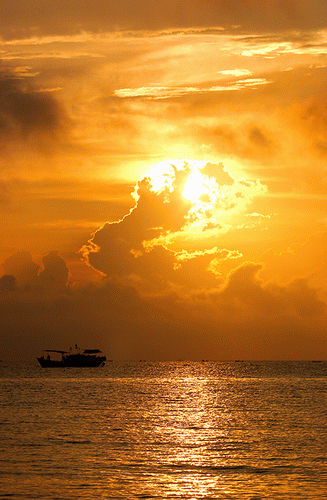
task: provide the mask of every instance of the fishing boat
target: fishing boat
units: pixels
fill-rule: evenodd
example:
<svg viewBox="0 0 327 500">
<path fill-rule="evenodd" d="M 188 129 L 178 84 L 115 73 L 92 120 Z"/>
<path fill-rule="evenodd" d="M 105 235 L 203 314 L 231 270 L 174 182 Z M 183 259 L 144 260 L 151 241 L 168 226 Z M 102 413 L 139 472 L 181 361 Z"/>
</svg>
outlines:
<svg viewBox="0 0 327 500">
<path fill-rule="evenodd" d="M 81 351 L 76 344 L 74 348 L 72 348 L 68 351 L 45 349 L 41 356 L 37 358 L 42 368 L 55 367 L 97 367 L 105 365 L 106 357 L 99 349 L 86 349 Z"/>
</svg>

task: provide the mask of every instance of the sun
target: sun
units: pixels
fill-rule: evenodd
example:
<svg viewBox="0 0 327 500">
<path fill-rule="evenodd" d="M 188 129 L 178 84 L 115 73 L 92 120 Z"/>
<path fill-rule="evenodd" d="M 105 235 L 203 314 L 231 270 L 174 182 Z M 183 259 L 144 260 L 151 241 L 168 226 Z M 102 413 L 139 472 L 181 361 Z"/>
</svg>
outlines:
<svg viewBox="0 0 327 500">
<path fill-rule="evenodd" d="M 166 160 L 154 165 L 151 169 L 148 174 L 154 192 L 158 192 L 164 189 L 172 190 L 175 176 L 175 170 L 179 171 L 185 169 L 186 165 L 189 173 L 185 184 L 182 191 L 182 197 L 189 201 L 194 205 L 202 204 L 205 199 L 209 202 L 212 203 L 217 196 L 218 190 L 218 186 L 216 181 L 214 178 L 203 175 L 200 170 L 206 165 L 204 161 L 184 159 L 186 160 Z"/>
<path fill-rule="evenodd" d="M 190 203 L 188 211 L 185 215 L 185 224 L 192 225 L 193 228 L 200 228 L 207 225 L 209 219 L 215 223 L 215 216 L 222 203 L 225 196 L 224 187 L 220 187 L 214 175 L 212 170 L 209 169 L 209 175 L 205 175 L 203 170 L 208 163 L 203 161 L 186 159 L 182 160 L 166 160 L 152 166 L 147 177 L 151 187 L 151 191 L 158 193 L 167 193 L 166 201 L 168 202 L 172 193 L 178 191 L 182 199 L 186 200 Z"/>
<path fill-rule="evenodd" d="M 187 159 L 182 160 L 166 160 L 152 166 L 144 178 L 143 188 L 149 189 L 149 194 L 158 213 L 168 214 L 167 220 L 173 221 L 174 230 L 163 230 L 165 226 L 153 228 L 161 231 L 160 236 L 146 243 L 148 249 L 156 245 L 171 246 L 188 244 L 193 241 L 207 241 L 231 230 L 251 229 L 261 224 L 263 217 L 255 217 L 247 213 L 248 207 L 254 199 L 264 195 L 267 191 L 267 187 L 258 180 L 248 180 L 243 177 L 238 178 L 231 173 L 221 161 L 205 161 Z"/>
<path fill-rule="evenodd" d="M 210 196 L 211 191 L 210 186 L 207 179 L 200 173 L 199 169 L 193 169 L 189 175 L 185 185 L 182 193 L 183 197 L 194 204 L 200 203 L 201 199 L 205 197 L 205 195 Z"/>
</svg>

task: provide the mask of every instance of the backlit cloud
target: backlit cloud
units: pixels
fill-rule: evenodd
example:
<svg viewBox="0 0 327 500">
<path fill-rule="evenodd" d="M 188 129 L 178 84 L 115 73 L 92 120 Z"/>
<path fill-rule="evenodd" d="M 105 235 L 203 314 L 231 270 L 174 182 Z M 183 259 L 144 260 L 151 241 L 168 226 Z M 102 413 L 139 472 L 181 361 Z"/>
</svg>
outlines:
<svg viewBox="0 0 327 500">
<path fill-rule="evenodd" d="M 148 281 L 160 277 L 161 283 L 179 282 L 185 261 L 193 259 L 200 263 L 203 274 L 210 272 L 217 275 L 218 261 L 241 256 L 238 252 L 219 249 L 215 246 L 201 251 L 196 251 L 199 240 L 219 235 L 235 225 L 235 217 L 242 215 L 255 196 L 260 196 L 265 193 L 265 187 L 259 182 L 233 179 L 222 164 L 180 161 L 174 164 L 167 162 L 152 169 L 147 177 L 138 182 L 135 195 L 137 204 L 122 220 L 106 224 L 97 231 L 94 236 L 83 249 L 84 256 L 92 266 L 106 275 L 124 278 L 132 275 Z M 186 250 L 185 244 L 188 240 L 188 246 L 193 241 L 194 251 Z"/>
<path fill-rule="evenodd" d="M 221 70 L 220 73 L 227 76 L 236 76 L 234 77 L 247 76 L 252 74 L 252 72 L 250 70 L 246 69 L 233 69 L 231 70 Z"/>
<path fill-rule="evenodd" d="M 208 88 L 192 87 L 144 87 L 132 89 L 128 88 L 116 90 L 114 93 L 117 97 L 125 98 L 140 97 L 151 99 L 164 99 L 178 97 L 189 94 L 198 93 L 233 91 L 237 91 L 251 87 L 256 87 L 259 85 L 264 85 L 269 83 L 269 81 L 262 78 L 238 80 L 231 85 L 219 86 L 216 85 Z"/>
</svg>

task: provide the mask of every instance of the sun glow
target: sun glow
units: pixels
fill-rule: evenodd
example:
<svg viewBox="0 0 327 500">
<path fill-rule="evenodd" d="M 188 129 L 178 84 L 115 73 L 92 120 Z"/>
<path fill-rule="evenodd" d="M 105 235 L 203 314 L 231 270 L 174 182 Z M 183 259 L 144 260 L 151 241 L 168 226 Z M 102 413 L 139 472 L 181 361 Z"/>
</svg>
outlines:
<svg viewBox="0 0 327 500">
<path fill-rule="evenodd" d="M 259 181 L 247 180 L 243 178 L 237 179 L 233 177 L 221 162 L 216 163 L 185 159 L 183 160 L 166 160 L 153 166 L 147 176 L 150 190 L 160 196 L 164 203 L 171 204 L 176 211 L 178 207 L 178 198 L 180 198 L 181 210 L 185 210 L 185 201 L 189 202 L 189 206 L 183 217 L 184 221 L 182 228 L 183 235 L 187 231 L 189 235 L 201 234 L 202 238 L 205 230 L 206 234 L 217 231 L 222 232 L 238 225 L 246 213 L 247 208 L 255 196 L 260 196 L 266 192 L 266 186 L 262 185 Z"/>
<path fill-rule="evenodd" d="M 205 165 L 205 163 L 197 160 L 188 160 L 174 160 L 161 162 L 153 166 L 149 172 L 149 178 L 154 192 L 158 192 L 164 189 L 172 192 L 175 175 L 175 172 L 185 169 L 185 165 L 190 170 L 182 192 L 183 197 L 194 205 L 205 201 L 207 203 L 213 203 L 217 196 L 221 196 L 217 182 L 214 178 L 202 174 L 201 170 Z"/>
<path fill-rule="evenodd" d="M 214 174 L 218 174 L 221 168 L 218 164 L 216 171 L 212 171 L 208 174 L 201 171 L 209 164 L 207 162 L 196 160 L 191 160 L 186 159 L 182 160 L 167 160 L 154 165 L 147 175 L 151 185 L 151 190 L 157 193 L 164 191 L 171 193 L 176 189 L 176 177 L 180 171 L 185 172 L 184 185 L 182 183 L 180 193 L 182 198 L 190 202 L 191 206 L 186 218 L 189 222 L 202 221 L 208 217 L 212 210 L 218 209 L 221 204 L 225 196 L 225 186 L 219 184 Z"/>
<path fill-rule="evenodd" d="M 185 185 L 182 193 L 183 197 L 193 203 L 197 203 L 204 195 L 209 195 L 210 189 L 207 181 L 206 183 L 206 178 L 202 175 L 198 169 L 193 169 L 188 178 Z"/>
<path fill-rule="evenodd" d="M 153 165 L 148 174 L 151 184 L 153 192 L 158 192 L 166 188 L 171 191 L 174 178 L 174 170 L 176 167 L 178 171 L 182 167 L 175 161 L 164 161 L 157 164 Z"/>
</svg>

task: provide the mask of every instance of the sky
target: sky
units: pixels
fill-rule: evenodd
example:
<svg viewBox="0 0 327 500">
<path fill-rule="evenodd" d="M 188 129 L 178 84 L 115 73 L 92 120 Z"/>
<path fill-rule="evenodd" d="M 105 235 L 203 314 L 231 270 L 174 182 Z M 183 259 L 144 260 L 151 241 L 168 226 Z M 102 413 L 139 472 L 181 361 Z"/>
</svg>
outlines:
<svg viewBox="0 0 327 500">
<path fill-rule="evenodd" d="M 327 8 L 324 0 L 170 0 L 154 1 L 70 0 L 2 0 L 0 9 L 0 359 L 6 361 L 34 361 L 43 348 L 67 349 L 76 342 L 86 348 L 101 348 L 111 360 L 201 360 L 266 359 L 278 360 L 327 359 L 327 196 Z"/>
</svg>

